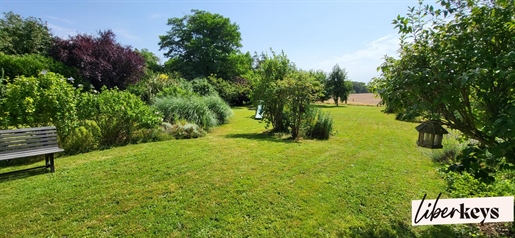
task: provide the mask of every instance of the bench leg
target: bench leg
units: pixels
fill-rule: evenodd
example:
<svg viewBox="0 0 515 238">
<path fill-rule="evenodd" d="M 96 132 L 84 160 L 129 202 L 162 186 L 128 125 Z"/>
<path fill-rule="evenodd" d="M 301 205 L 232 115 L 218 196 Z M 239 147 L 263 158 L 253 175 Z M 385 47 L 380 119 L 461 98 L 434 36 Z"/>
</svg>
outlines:
<svg viewBox="0 0 515 238">
<path fill-rule="evenodd" d="M 45 156 L 46 166 L 47 167 L 49 167 L 52 173 L 55 172 L 54 161 L 54 154 L 49 154 Z"/>
</svg>

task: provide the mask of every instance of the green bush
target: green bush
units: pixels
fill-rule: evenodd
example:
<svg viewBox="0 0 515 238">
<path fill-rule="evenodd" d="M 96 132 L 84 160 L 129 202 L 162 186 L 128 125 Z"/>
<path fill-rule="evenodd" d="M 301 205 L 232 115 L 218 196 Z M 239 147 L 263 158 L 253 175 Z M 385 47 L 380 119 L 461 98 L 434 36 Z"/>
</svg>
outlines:
<svg viewBox="0 0 515 238">
<path fill-rule="evenodd" d="M 78 93 L 74 88 L 63 76 L 48 71 L 46 74 L 41 74 L 36 77 L 27 77 L 23 76 L 17 77 L 5 85 L 5 91 L 3 96 L 0 100 L 0 128 L 17 127 L 35 127 L 52 125 L 56 126 L 61 143 L 77 125 L 76 104 L 77 103 L 76 94 Z"/>
<path fill-rule="evenodd" d="M 201 96 L 209 96 L 218 95 L 217 91 L 216 90 L 210 83 L 207 79 L 203 78 L 198 78 L 191 81 L 191 87 L 193 91 L 194 92 Z"/>
<path fill-rule="evenodd" d="M 218 121 L 215 114 L 207 107 L 207 105 L 201 97 L 166 97 L 162 98 L 156 98 L 154 102 L 154 107 L 164 115 L 164 121 L 174 124 L 181 120 L 185 120 L 191 122 L 200 126 L 205 129 L 209 129 L 210 128 L 218 125 Z"/>
<path fill-rule="evenodd" d="M 99 141 L 101 137 L 101 131 L 97 124 L 93 121 L 87 120 L 86 121 L 82 121 L 80 126 L 74 128 L 71 132 L 69 136 L 64 140 L 62 144 L 66 154 L 73 154 L 84 153 L 95 150 L 99 147 Z"/>
<path fill-rule="evenodd" d="M 209 82 L 215 88 L 221 98 L 227 102 L 231 105 L 240 106 L 250 102 L 250 98 L 251 88 L 250 82 L 246 79 L 241 77 L 235 77 L 233 81 L 228 81 L 223 79 L 214 77 L 215 76 L 211 76 L 207 78 Z"/>
<path fill-rule="evenodd" d="M 229 105 L 220 97 L 218 96 L 208 96 L 203 98 L 207 106 L 215 115 L 217 120 L 218 120 L 218 124 L 224 124 L 228 123 L 229 118 L 233 117 L 233 112 Z"/>
<path fill-rule="evenodd" d="M 433 150 L 421 149 L 422 153 L 426 154 L 427 157 L 431 158 L 432 161 L 441 164 L 448 165 L 456 162 L 456 158 L 467 145 L 460 142 L 460 137 L 456 135 L 452 134 L 448 134 L 444 136 L 442 143 L 443 145 L 443 149 Z"/>
<path fill-rule="evenodd" d="M 133 137 L 132 135 L 131 143 L 135 144 L 139 143 L 143 143 L 161 141 L 167 140 L 172 138 L 172 136 L 168 136 L 166 132 L 159 128 L 154 128 L 146 129 L 148 128 L 145 128 L 135 131 Z"/>
<path fill-rule="evenodd" d="M 151 107 L 147 105 L 138 97 L 126 91 L 121 91 L 117 89 L 108 89 L 104 88 L 100 94 L 88 93 L 82 93 L 79 99 L 77 108 L 79 109 L 79 118 L 83 120 L 92 120 L 96 122 L 101 132 L 100 145 L 104 147 L 119 145 L 124 145 L 131 142 L 133 134 L 138 130 L 145 128 L 149 129 L 154 128 L 161 123 L 162 119 L 158 112 Z"/>
<path fill-rule="evenodd" d="M 333 120 L 328 112 L 324 112 L 319 109 L 315 108 L 310 108 L 307 113 L 307 118 L 303 126 L 303 131 L 304 137 L 314 139 L 327 140 L 333 132 Z"/>
<path fill-rule="evenodd" d="M 13 79 L 18 76 L 36 76 L 43 70 L 54 72 L 63 75 L 67 78 L 71 77 L 75 79 L 76 84 L 83 83 L 77 69 L 68 66 L 51 58 L 40 55 L 33 54 L 21 55 L 7 55 L 0 52 L 0 66 L 4 71 L 4 76 L 10 79 Z"/>
<path fill-rule="evenodd" d="M 186 122 L 179 122 L 175 124 L 168 130 L 168 133 L 177 139 L 187 139 L 203 137 L 206 135 L 206 131 L 201 128 L 197 125 Z"/>
<path fill-rule="evenodd" d="M 138 96 L 145 102 L 148 104 L 151 104 L 152 100 L 160 93 L 166 90 L 165 95 L 180 96 L 184 95 L 189 89 L 183 89 L 184 85 L 187 84 L 184 79 L 181 79 L 176 76 L 163 74 L 151 74 L 144 79 L 133 85 L 129 85 L 127 89 L 130 92 Z"/>
</svg>

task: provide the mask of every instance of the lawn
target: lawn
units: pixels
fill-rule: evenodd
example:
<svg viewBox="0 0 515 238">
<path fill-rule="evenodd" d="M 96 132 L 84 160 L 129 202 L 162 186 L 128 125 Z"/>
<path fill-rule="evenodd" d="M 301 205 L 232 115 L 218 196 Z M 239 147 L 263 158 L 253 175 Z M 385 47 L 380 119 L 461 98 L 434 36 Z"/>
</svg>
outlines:
<svg viewBox="0 0 515 238">
<path fill-rule="evenodd" d="M 39 171 L 0 177 L 0 236 L 16 237 L 47 236 L 69 237 L 98 236 L 202 236 L 226 237 L 231 236 L 275 237 L 324 236 L 365 237 L 374 236 L 428 237 L 450 235 L 448 226 L 411 227 L 411 200 L 422 198 L 426 192 L 432 199 L 445 189 L 436 172 L 437 167 L 415 143 L 417 137 L 416 124 L 396 121 L 393 115 L 382 114 L 381 107 L 320 105 L 323 109 L 332 113 L 337 133 L 328 141 L 302 140 L 298 143 L 264 134 L 264 124 L 252 119 L 254 111 L 246 108 L 234 108 L 235 115 L 230 123 L 216 128 L 203 138 L 188 140 L 177 140 L 133 145 L 56 159 L 56 172 L 52 174 Z M 0 167 L 0 173 L 32 166 L 26 165 Z"/>
</svg>

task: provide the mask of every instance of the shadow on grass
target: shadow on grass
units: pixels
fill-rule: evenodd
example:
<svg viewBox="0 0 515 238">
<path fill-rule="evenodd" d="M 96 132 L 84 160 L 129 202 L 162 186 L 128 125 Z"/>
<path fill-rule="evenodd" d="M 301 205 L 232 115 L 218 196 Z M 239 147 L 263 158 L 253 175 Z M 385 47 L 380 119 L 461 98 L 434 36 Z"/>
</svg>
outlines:
<svg viewBox="0 0 515 238">
<path fill-rule="evenodd" d="M 245 139 L 256 140 L 274 142 L 290 143 L 294 143 L 294 141 L 288 138 L 284 139 L 280 138 L 269 133 L 239 133 L 237 134 L 229 134 L 225 135 L 225 138 L 241 138 Z"/>
<path fill-rule="evenodd" d="M 50 172 L 48 168 L 43 168 L 39 167 L 41 168 L 36 168 L 25 170 L 17 171 L 13 171 L 2 173 L 0 173 L 0 183 L 19 179 L 23 179 L 29 177 L 43 174 L 47 173 L 51 173 Z"/>
<path fill-rule="evenodd" d="M 441 237 L 443 238 L 448 237 L 462 237 L 462 235 L 457 233 L 451 227 L 442 225 L 438 225 L 432 226 L 425 230 L 418 233 L 415 233 L 412 226 L 403 222 L 399 220 L 395 220 L 388 224 L 369 224 L 369 225 L 350 227 L 350 234 L 345 234 L 344 237 L 351 237 L 355 238 L 362 237 L 418 237 L 424 238 Z"/>
</svg>

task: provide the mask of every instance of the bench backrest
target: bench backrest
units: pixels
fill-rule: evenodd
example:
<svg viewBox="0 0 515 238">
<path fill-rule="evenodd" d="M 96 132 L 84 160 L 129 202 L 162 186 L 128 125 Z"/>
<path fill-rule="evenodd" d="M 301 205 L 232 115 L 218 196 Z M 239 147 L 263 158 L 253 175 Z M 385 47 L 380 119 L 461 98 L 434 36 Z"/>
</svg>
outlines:
<svg viewBox="0 0 515 238">
<path fill-rule="evenodd" d="M 53 126 L 47 126 L 49 127 L 27 128 L 23 129 L 7 130 L 0 130 L 0 155 L 19 151 L 26 151 L 35 149 L 40 148 L 58 147 L 57 132 L 56 128 Z"/>
</svg>

